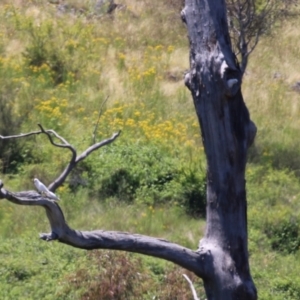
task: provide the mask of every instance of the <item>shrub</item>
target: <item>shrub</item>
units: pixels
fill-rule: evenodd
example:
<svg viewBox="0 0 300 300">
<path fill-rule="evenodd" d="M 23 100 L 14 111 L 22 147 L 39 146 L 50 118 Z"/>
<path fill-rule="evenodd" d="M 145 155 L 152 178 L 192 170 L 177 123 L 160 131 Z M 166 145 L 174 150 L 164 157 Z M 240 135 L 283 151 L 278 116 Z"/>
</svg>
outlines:
<svg viewBox="0 0 300 300">
<path fill-rule="evenodd" d="M 279 220 L 278 219 L 276 223 L 272 223 L 267 226 L 266 231 L 267 236 L 271 239 L 271 245 L 274 250 L 282 252 L 286 254 L 293 253 L 299 250 L 300 244 L 299 225 L 296 218 L 289 217 L 289 219 Z"/>
<path fill-rule="evenodd" d="M 139 180 L 132 175 L 127 169 L 119 168 L 121 169 L 116 169 L 113 173 L 102 179 L 101 185 L 101 189 L 99 191 L 100 194 L 105 197 L 116 197 L 123 201 L 130 202 L 134 200 L 135 194 L 136 189 L 140 184 Z"/>
<path fill-rule="evenodd" d="M 27 47 L 26 51 L 24 52 L 24 56 L 28 62 L 29 68 L 31 75 L 34 75 L 42 66 L 46 66 L 43 68 L 49 68 L 53 83 L 56 85 L 61 83 L 65 81 L 68 70 L 65 63 L 62 59 L 57 53 L 51 53 L 50 50 L 46 49 L 43 42 L 41 44 L 37 44 L 33 43 L 31 46 Z M 53 51 L 56 49 L 52 49 Z"/>
<path fill-rule="evenodd" d="M 0 134 L 4 136 L 16 134 L 19 132 L 24 119 L 26 117 L 26 113 L 21 117 L 16 109 L 19 104 L 17 100 L 17 92 L 20 88 L 19 85 L 13 82 L 9 82 L 6 77 L 11 70 L 7 69 L 6 71 L 3 67 L 2 71 L 0 63 L 0 77 L 1 81 L 0 90 Z M 2 167 L 2 172 L 16 172 L 18 168 L 18 165 L 24 160 L 20 154 L 21 142 L 17 140 L 0 140 L 0 159 L 2 162 L 1 169 Z"/>
<path fill-rule="evenodd" d="M 201 284 L 199 284 L 199 279 L 192 273 L 177 266 L 165 267 L 165 262 L 157 261 L 153 262 L 146 257 L 138 257 L 132 254 L 114 251 L 90 251 L 86 258 L 92 267 L 88 269 L 82 268 L 75 273 L 67 277 L 67 281 L 71 284 L 66 288 L 65 294 L 68 289 L 78 291 L 80 295 L 80 299 L 86 300 L 101 299 L 101 300 L 146 299 L 181 300 L 186 300 L 191 299 L 192 293 L 188 284 L 182 275 L 186 273 L 194 283 L 198 293 L 205 294 Z"/>
<path fill-rule="evenodd" d="M 183 171 L 181 176 L 182 194 L 181 202 L 185 209 L 188 214 L 195 216 L 200 216 L 205 217 L 206 213 L 206 178 L 204 173 L 197 172 L 197 170 L 191 170 L 186 172 Z"/>
<path fill-rule="evenodd" d="M 299 280 L 296 279 L 298 278 L 276 278 L 275 282 L 273 283 L 275 294 L 279 294 L 286 299 L 300 299 L 300 284 Z"/>
<path fill-rule="evenodd" d="M 169 204 L 181 206 L 189 214 L 193 216 L 205 216 L 206 199 L 205 192 L 206 188 L 204 172 L 197 165 L 191 166 L 185 166 L 179 158 L 171 157 L 163 148 L 159 148 L 157 145 L 149 143 L 145 145 L 137 144 L 126 145 L 122 144 L 111 145 L 101 151 L 105 152 L 96 159 L 89 161 L 90 171 L 87 176 L 89 183 L 89 187 L 97 191 L 97 196 L 106 197 L 112 197 L 120 201 L 130 202 L 134 201 L 137 203 L 155 206 Z"/>
<path fill-rule="evenodd" d="M 174 300 L 187 300 L 192 299 L 192 292 L 187 281 L 184 279 L 183 274 L 186 274 L 190 278 L 193 283 L 198 295 L 202 294 L 200 299 L 204 299 L 204 290 L 200 287 L 199 282 L 199 278 L 194 274 L 177 266 L 175 266 L 166 271 L 163 280 L 160 282 L 159 289 L 158 297 L 153 299 Z"/>
<path fill-rule="evenodd" d="M 55 42 L 55 35 L 56 29 L 51 22 L 46 22 L 39 26 L 34 26 L 31 22 L 29 25 L 28 30 L 31 37 L 31 41 L 24 51 L 23 55 L 29 68 L 28 69 L 29 74 L 33 76 L 38 76 L 42 74 L 48 79 L 49 73 L 52 80 L 52 84 L 57 85 L 62 83 L 67 80 L 67 76 L 69 72 L 72 72 L 72 68 L 65 60 L 63 50 L 66 47 L 60 46 L 56 40 Z"/>
<path fill-rule="evenodd" d="M 142 299 L 142 295 L 146 293 L 148 289 L 147 284 L 148 277 L 141 268 L 141 259 L 131 257 L 128 253 L 109 251 L 93 251 L 88 254 L 88 258 L 94 267 L 94 273 L 87 269 L 82 269 L 71 275 L 68 279 L 71 284 L 72 288 L 78 289 L 83 291 L 81 299 L 121 300 L 126 299 Z"/>
</svg>

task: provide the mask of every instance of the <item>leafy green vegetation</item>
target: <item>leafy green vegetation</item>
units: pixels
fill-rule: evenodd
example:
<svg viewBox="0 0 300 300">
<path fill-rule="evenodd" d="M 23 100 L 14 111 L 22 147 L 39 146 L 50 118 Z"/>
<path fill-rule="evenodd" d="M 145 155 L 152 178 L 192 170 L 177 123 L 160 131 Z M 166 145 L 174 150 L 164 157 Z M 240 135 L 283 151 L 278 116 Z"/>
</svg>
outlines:
<svg viewBox="0 0 300 300">
<path fill-rule="evenodd" d="M 69 1 L 71 9 L 64 13 L 57 14 L 57 5 L 37 0 L 33 1 L 1 1 L 0 9 L 0 134 L 8 135 L 37 130 L 37 122 L 49 129 L 53 129 L 66 138 L 80 152 L 92 144 L 94 129 L 96 141 L 110 137 L 113 132 L 122 130 L 121 136 L 112 144 L 100 149 L 78 165 L 66 182 L 57 192 L 62 199 L 61 206 L 71 227 L 84 230 L 99 229 L 128 231 L 165 238 L 191 248 L 196 249 L 205 227 L 205 159 L 199 129 L 190 94 L 183 84 L 182 77 L 188 66 L 188 43 L 185 29 L 179 17 L 180 1 L 143 1 L 129 0 L 123 1 L 126 6 L 110 15 L 95 12 L 91 1 Z M 251 269 L 261 299 L 300 299 L 299 265 L 300 229 L 299 222 L 300 194 L 299 92 L 291 88 L 300 78 L 298 63 L 300 52 L 300 18 L 293 18 L 273 29 L 273 35 L 263 38 L 252 55 L 244 78 L 243 93 L 252 118 L 258 127 L 258 134 L 254 145 L 250 150 L 247 174 L 249 246 Z M 44 212 L 37 208 L 20 207 L 1 200 L 0 207 L 0 299 L 122 299 L 121 294 L 133 299 L 190 299 L 191 292 L 182 275 L 185 271 L 157 259 L 125 253 L 104 251 L 87 252 L 56 243 L 44 243 L 38 239 L 38 232 L 47 232 L 48 225 Z M 48 184 L 62 171 L 69 159 L 70 153 L 50 145 L 46 137 L 36 136 L 20 140 L 0 142 L 0 155 L 1 176 L 6 188 L 15 191 L 33 189 L 32 178 L 36 177 Z M 205 296 L 200 280 L 189 274 L 195 283 L 201 299 Z M 99 109 L 105 101 L 97 127 Z"/>
</svg>

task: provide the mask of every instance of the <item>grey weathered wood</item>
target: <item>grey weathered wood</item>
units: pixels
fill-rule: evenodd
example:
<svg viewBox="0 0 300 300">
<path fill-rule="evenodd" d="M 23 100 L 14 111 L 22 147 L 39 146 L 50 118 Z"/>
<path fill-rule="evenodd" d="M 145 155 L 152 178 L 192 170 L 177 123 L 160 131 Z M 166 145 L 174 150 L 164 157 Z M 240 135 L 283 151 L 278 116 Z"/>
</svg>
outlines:
<svg viewBox="0 0 300 300">
<path fill-rule="evenodd" d="M 125 232 L 97 230 L 91 231 L 84 231 L 74 230 L 69 227 L 66 221 L 62 211 L 57 202 L 44 198 L 35 191 L 30 191 L 14 193 L 4 190 L 2 181 L 0 181 L 0 199 L 6 199 L 16 204 L 21 205 L 41 206 L 45 208 L 46 212 L 51 228 L 51 232 L 47 234 L 40 234 L 40 238 L 46 241 L 51 241 L 56 240 L 62 243 L 75 247 L 88 250 L 97 249 L 110 249 L 126 251 L 144 254 L 168 260 L 181 266 L 195 273 L 200 277 L 203 277 L 206 271 L 204 262 L 208 254 L 202 251 L 195 251 L 163 239 Z"/>
<path fill-rule="evenodd" d="M 53 182 L 49 184 L 48 189 L 53 192 L 55 192 L 57 188 L 63 184 L 67 177 L 70 173 L 80 161 L 84 160 L 88 155 L 102 147 L 111 143 L 116 140 L 119 135 L 120 135 L 121 131 L 115 133 L 109 138 L 96 143 L 89 147 L 79 155 L 77 155 L 77 151 L 71 144 L 67 142 L 67 140 L 59 135 L 53 130 L 45 130 L 41 124 L 38 124 L 40 131 L 35 131 L 23 134 L 8 136 L 4 136 L 0 135 L 0 139 L 4 140 L 11 139 L 15 139 L 27 137 L 34 135 L 45 134 L 48 138 L 51 144 L 56 147 L 63 148 L 70 150 L 72 154 L 69 162 L 63 171 Z M 58 143 L 53 141 L 53 136 L 62 142 L 63 143 Z"/>
<path fill-rule="evenodd" d="M 185 82 L 192 94 L 201 130 L 207 161 L 207 225 L 204 238 L 200 240 L 199 248 L 195 251 L 161 239 L 135 234 L 102 230 L 88 231 L 73 230 L 67 225 L 62 211 L 57 203 L 46 199 L 32 191 L 13 193 L 5 190 L 0 181 L 0 197 L 21 205 L 38 205 L 44 207 L 51 227 L 51 234 L 41 234 L 41 239 L 48 241 L 54 240 L 83 249 L 113 249 L 134 252 L 162 258 L 173 262 L 193 272 L 203 279 L 208 300 L 257 300 L 256 288 L 251 278 L 248 259 L 247 230 L 247 211 L 245 177 L 245 171 L 247 150 L 254 140 L 256 128 L 250 118 L 241 93 L 242 74 L 232 50 L 227 24 L 225 0 L 186 0 L 182 16 L 187 25 L 190 42 L 190 70 L 185 77 Z M 75 149 L 66 141 L 54 132 L 45 130 L 40 126 L 42 131 L 11 137 L 16 138 L 42 133 L 46 134 L 53 145 L 69 149 L 72 153 L 72 158 L 63 172 L 48 188 L 53 191 L 62 184 L 74 166 L 93 151 L 115 139 L 118 133 L 106 140 L 92 146 L 78 156 Z M 51 134 L 63 142 L 59 144 L 53 142 Z"/>
<path fill-rule="evenodd" d="M 256 290 L 250 274 L 248 258 L 247 235 L 247 212 L 245 178 L 246 157 L 248 148 L 253 141 L 256 133 L 256 127 L 250 119 L 249 114 L 242 97 L 241 89 L 242 73 L 233 53 L 227 24 L 225 0 L 186 0 L 182 13 L 182 17 L 187 26 L 190 43 L 190 70 L 185 77 L 185 81 L 192 94 L 196 111 L 200 124 L 204 148 L 207 158 L 207 224 L 205 236 L 200 242 L 199 248 L 211 253 L 212 261 L 210 274 L 203 279 L 208 299 L 239 299 L 248 300 L 257 298 Z"/>
</svg>

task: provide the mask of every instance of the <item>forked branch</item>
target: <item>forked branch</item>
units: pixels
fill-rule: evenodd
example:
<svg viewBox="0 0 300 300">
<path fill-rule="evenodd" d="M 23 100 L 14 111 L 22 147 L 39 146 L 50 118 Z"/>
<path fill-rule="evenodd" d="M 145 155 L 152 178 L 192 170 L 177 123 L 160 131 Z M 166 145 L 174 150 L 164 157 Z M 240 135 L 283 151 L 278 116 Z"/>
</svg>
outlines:
<svg viewBox="0 0 300 300">
<path fill-rule="evenodd" d="M 58 134 L 53 130 L 45 130 L 41 124 L 38 124 L 40 131 L 33 131 L 28 133 L 16 135 L 8 136 L 4 136 L 0 135 L 0 139 L 5 140 L 10 139 L 14 139 L 28 137 L 34 135 L 45 134 L 48 138 L 51 144 L 55 146 L 55 147 L 66 148 L 70 150 L 72 154 L 69 162 L 63 171 L 53 182 L 49 184 L 48 189 L 53 192 L 60 186 L 62 185 L 67 177 L 70 173 L 80 161 L 84 159 L 93 152 L 98 149 L 113 142 L 116 138 L 120 135 L 121 131 L 115 132 L 110 138 L 100 141 L 102 142 L 95 143 L 84 151 L 78 156 L 76 149 L 65 139 Z M 53 135 L 57 139 L 61 141 L 61 143 L 54 142 Z"/>
<path fill-rule="evenodd" d="M 161 258 L 170 261 L 183 267 L 193 272 L 200 277 L 204 277 L 205 254 L 200 251 L 194 251 L 166 240 L 137 234 L 133 234 L 124 232 L 96 230 L 92 231 L 84 231 L 74 230 L 69 227 L 65 219 L 63 212 L 57 202 L 44 198 L 35 191 L 28 191 L 13 193 L 4 189 L 2 181 L 0 181 L 0 199 L 5 199 L 19 205 L 25 205 L 40 206 L 44 207 L 51 227 L 51 233 L 47 234 L 41 234 L 40 238 L 46 241 L 51 241 L 56 240 L 62 243 L 70 245 L 78 248 L 90 250 L 95 249 L 109 249 L 133 252 Z"/>
</svg>

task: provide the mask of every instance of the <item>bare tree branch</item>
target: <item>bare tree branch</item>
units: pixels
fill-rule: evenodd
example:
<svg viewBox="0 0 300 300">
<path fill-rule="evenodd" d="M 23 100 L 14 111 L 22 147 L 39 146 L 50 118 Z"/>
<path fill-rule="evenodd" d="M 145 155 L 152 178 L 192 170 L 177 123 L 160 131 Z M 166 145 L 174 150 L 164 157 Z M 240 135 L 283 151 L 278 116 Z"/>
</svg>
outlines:
<svg viewBox="0 0 300 300">
<path fill-rule="evenodd" d="M 257 45 L 260 37 L 269 32 L 273 24 L 280 19 L 284 10 L 286 11 L 291 9 L 293 3 L 279 0 L 266 0 L 262 2 L 257 0 L 227 0 L 227 16 L 231 39 L 234 52 L 239 59 L 240 68 L 243 74 L 245 72 L 248 62 L 248 58 L 249 56 Z"/>
<path fill-rule="evenodd" d="M 187 281 L 189 284 L 193 295 L 193 299 L 196 300 L 200 300 L 200 298 L 198 298 L 195 288 L 192 282 L 189 277 L 185 274 L 183 274 L 183 276 Z"/>
<path fill-rule="evenodd" d="M 193 272 L 200 277 L 207 275 L 205 266 L 207 262 L 211 263 L 204 251 L 194 251 L 172 242 L 162 239 L 137 234 L 133 234 L 125 232 L 96 230 L 92 231 L 81 231 L 71 229 L 68 225 L 61 209 L 57 202 L 44 198 L 35 191 L 26 191 L 13 193 L 4 189 L 2 181 L 0 179 L 0 199 L 6 199 L 13 203 L 20 205 L 25 205 L 40 206 L 44 207 L 51 227 L 51 233 L 47 234 L 40 234 L 41 240 L 50 241 L 56 240 L 62 243 L 78 248 L 90 250 L 95 249 L 109 249 L 126 251 L 143 254 L 160 258 L 170 261 L 183 267 Z"/>
<path fill-rule="evenodd" d="M 62 185 L 66 178 L 69 174 L 74 168 L 77 164 L 78 163 L 89 155 L 94 151 L 102 147 L 111 143 L 120 135 L 121 131 L 115 133 L 109 138 L 102 141 L 91 146 L 83 152 L 78 156 L 74 158 L 72 157 L 69 163 L 65 168 L 61 174 L 48 186 L 49 190 L 53 192 L 60 186 Z"/>
<path fill-rule="evenodd" d="M 120 135 L 121 131 L 118 132 L 113 134 L 111 138 L 104 140 L 91 146 L 79 155 L 76 159 L 76 163 L 77 163 L 87 157 L 89 154 L 103 146 L 104 146 L 112 142 L 113 141 Z"/>
<path fill-rule="evenodd" d="M 60 136 L 53 130 L 44 130 L 44 129 L 41 124 L 38 124 L 38 125 L 41 129 L 41 133 L 42 133 L 46 134 L 51 144 L 57 147 L 63 148 L 67 148 L 68 149 L 72 152 L 72 156 L 71 161 L 75 161 L 77 154 L 75 148 L 68 143 L 64 138 Z M 63 142 L 63 144 L 59 144 L 54 142 L 51 135 L 52 133 L 55 137 Z"/>
<path fill-rule="evenodd" d="M 43 133 L 40 131 L 34 131 L 32 132 L 31 132 L 23 134 L 22 133 L 18 135 L 4 136 L 0 135 L 0 139 L 3 140 L 14 139 L 26 137 L 33 135 L 37 135 Z"/>
<path fill-rule="evenodd" d="M 39 131 L 35 131 L 23 134 L 8 136 L 4 136 L 0 135 L 0 139 L 5 140 L 10 139 L 14 139 L 26 137 L 34 135 L 45 134 L 48 138 L 51 144 L 57 147 L 61 148 L 65 148 L 69 149 L 72 153 L 72 155 L 69 162 L 65 168 L 62 172 L 53 182 L 49 184 L 48 189 L 53 192 L 60 186 L 62 185 L 69 174 L 80 161 L 84 159 L 93 152 L 98 149 L 113 142 L 116 138 L 120 135 L 121 131 L 114 133 L 111 137 L 100 142 L 94 144 L 81 153 L 78 157 L 77 152 L 75 148 L 65 139 L 58 134 L 53 130 L 45 130 L 41 124 L 38 124 L 41 130 Z M 61 144 L 54 142 L 52 135 L 62 142 Z"/>
<path fill-rule="evenodd" d="M 93 133 L 92 138 L 93 136 L 93 142 L 95 145 L 96 140 L 95 142 L 96 138 L 96 133 L 99 123 L 102 112 L 102 110 L 109 97 L 108 95 L 107 97 L 102 103 L 99 110 L 98 117 Z"/>
</svg>

